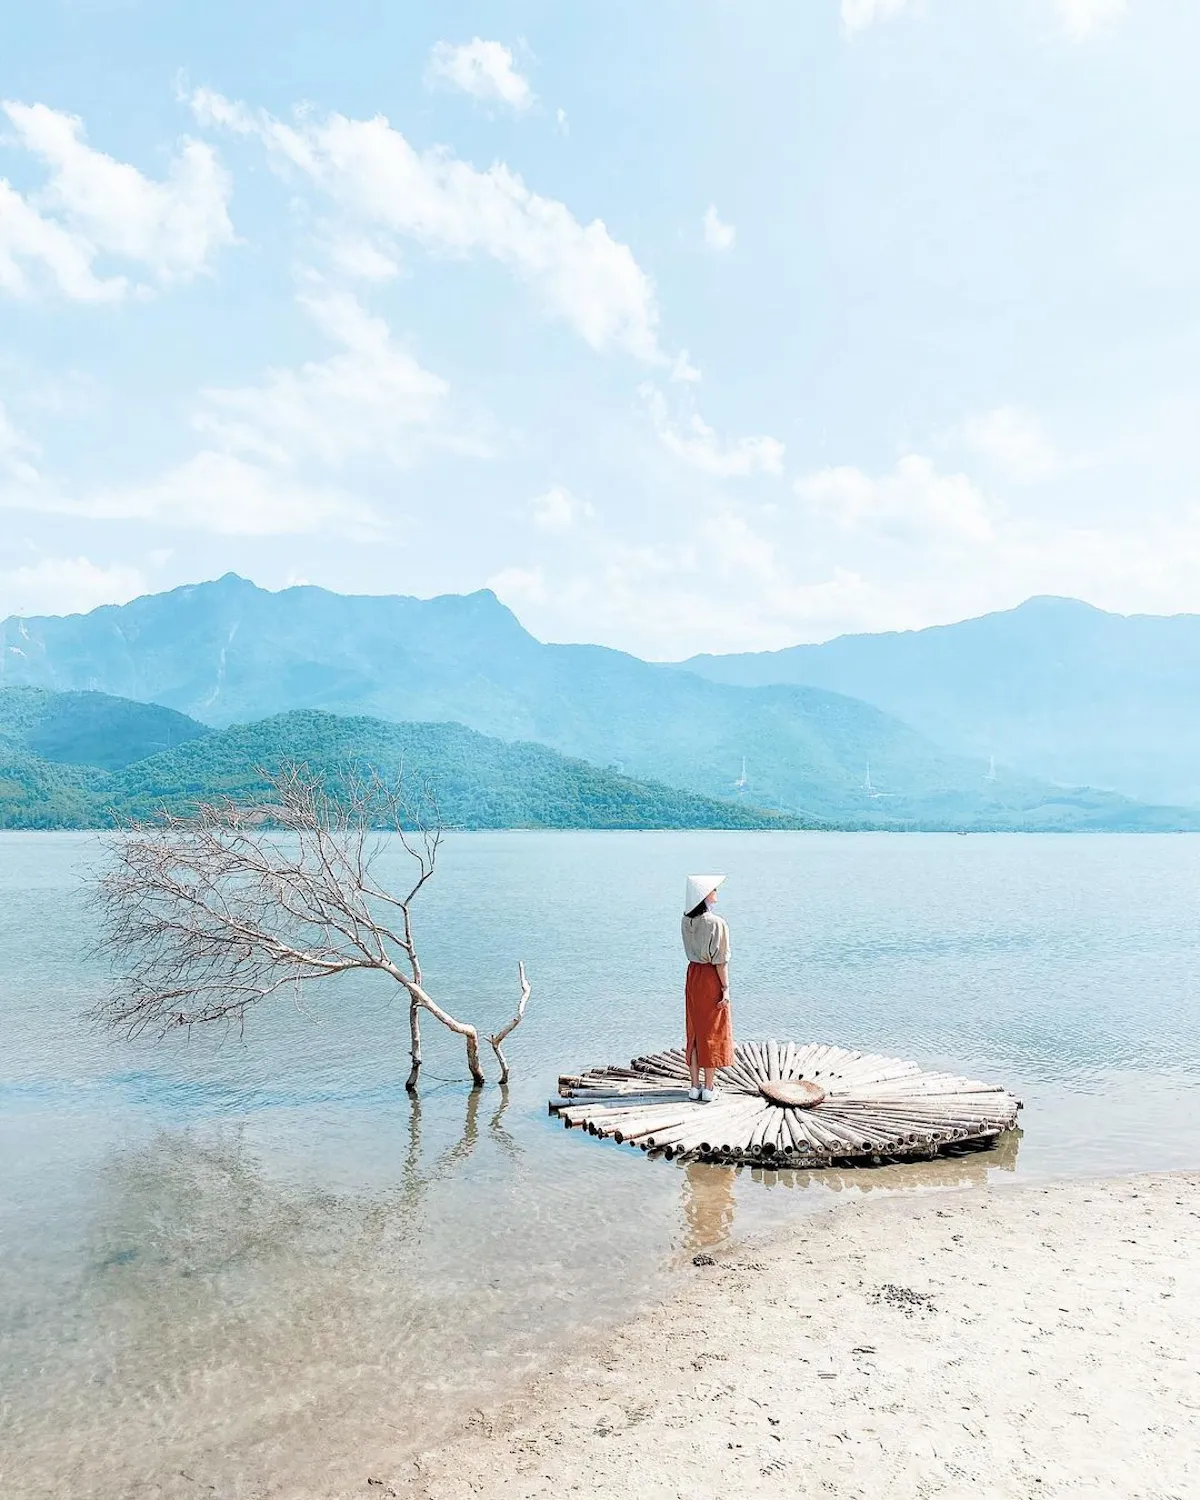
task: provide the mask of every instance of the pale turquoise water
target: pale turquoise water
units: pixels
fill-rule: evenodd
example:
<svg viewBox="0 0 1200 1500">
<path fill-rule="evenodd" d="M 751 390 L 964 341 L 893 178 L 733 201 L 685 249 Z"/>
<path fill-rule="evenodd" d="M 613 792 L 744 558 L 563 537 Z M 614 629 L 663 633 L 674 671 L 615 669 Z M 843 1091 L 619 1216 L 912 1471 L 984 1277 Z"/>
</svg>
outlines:
<svg viewBox="0 0 1200 1500">
<path fill-rule="evenodd" d="M 489 834 L 452 837 L 418 928 L 429 982 L 454 1007 L 489 1027 L 511 1011 L 519 956 L 535 984 L 527 1021 L 512 1039 L 513 1090 L 469 1094 L 457 1045 L 428 1028 L 429 1067 L 417 1116 L 404 1092 L 405 1022 L 384 981 L 336 982 L 302 1014 L 285 1001 L 253 1018 L 244 1035 L 127 1044 L 93 1034 L 79 1018 L 99 986 L 78 882 L 96 848 L 87 836 L 0 834 L 0 1496 L 322 1495 L 362 1487 L 371 1466 L 437 1434 L 578 1332 L 602 1325 L 655 1294 L 695 1248 L 785 1225 L 832 1193 L 957 1185 L 997 1171 L 1058 1174 L 1195 1166 L 1200 1162 L 1200 838 L 619 834 Z M 695 866 L 729 871 L 722 907 L 735 930 L 735 1018 L 742 1033 L 830 1040 L 900 1053 L 1004 1081 L 1025 1098 L 1024 1135 L 1005 1152 L 925 1167 L 773 1179 L 659 1162 L 561 1130 L 544 1112 L 557 1072 L 675 1041 L 681 1011 L 677 918 L 683 873 Z"/>
</svg>

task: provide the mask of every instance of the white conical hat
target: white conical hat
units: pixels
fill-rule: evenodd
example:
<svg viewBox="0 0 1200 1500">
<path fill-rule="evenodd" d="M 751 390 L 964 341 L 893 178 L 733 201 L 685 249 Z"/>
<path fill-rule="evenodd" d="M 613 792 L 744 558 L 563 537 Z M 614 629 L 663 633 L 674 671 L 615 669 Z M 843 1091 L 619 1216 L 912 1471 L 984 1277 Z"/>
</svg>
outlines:
<svg viewBox="0 0 1200 1500">
<path fill-rule="evenodd" d="M 684 912 L 690 912 L 699 905 L 726 880 L 727 876 L 719 874 L 701 874 L 687 876 Z"/>
</svg>

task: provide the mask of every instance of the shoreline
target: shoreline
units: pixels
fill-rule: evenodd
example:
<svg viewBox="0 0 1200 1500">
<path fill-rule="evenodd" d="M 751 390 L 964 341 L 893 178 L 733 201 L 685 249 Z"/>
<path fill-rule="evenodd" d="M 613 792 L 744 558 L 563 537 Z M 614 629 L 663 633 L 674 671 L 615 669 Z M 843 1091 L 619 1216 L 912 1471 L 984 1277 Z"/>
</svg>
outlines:
<svg viewBox="0 0 1200 1500">
<path fill-rule="evenodd" d="M 793 1494 L 899 1500 L 1013 1500 L 1030 1495 L 1172 1500 L 1200 1492 L 1200 1279 L 1191 1260 L 1200 1231 L 1200 1171 L 1082 1180 L 992 1184 L 955 1191 L 840 1202 L 815 1212 L 810 1223 L 764 1243 L 739 1243 L 688 1269 L 686 1282 L 663 1301 L 535 1379 L 499 1407 L 474 1415 L 457 1438 L 415 1457 L 366 1456 L 358 1485 L 335 1495 L 390 1494 L 409 1500 L 542 1500 L 574 1493 L 596 1500 Z"/>
</svg>

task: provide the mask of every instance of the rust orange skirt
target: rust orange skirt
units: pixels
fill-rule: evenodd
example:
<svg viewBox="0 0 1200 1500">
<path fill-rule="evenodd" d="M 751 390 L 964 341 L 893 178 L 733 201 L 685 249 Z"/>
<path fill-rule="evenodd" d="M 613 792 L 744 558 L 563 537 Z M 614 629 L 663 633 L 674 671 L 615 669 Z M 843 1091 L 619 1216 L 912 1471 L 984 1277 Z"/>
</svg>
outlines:
<svg viewBox="0 0 1200 1500">
<path fill-rule="evenodd" d="M 729 1004 L 720 1004 L 721 986 L 715 966 L 709 964 L 689 963 L 685 988 L 687 1056 L 690 1060 L 694 1047 L 699 1068 L 715 1068 L 725 1066 L 734 1061 L 734 1050 L 731 1011 Z"/>
</svg>

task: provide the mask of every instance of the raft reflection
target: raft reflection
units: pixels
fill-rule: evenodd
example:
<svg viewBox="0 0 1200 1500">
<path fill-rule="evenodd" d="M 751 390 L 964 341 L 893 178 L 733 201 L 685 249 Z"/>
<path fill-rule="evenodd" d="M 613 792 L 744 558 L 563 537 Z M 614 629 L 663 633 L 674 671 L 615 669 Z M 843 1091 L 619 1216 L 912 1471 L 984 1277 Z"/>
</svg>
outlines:
<svg viewBox="0 0 1200 1500">
<path fill-rule="evenodd" d="M 879 1166 L 833 1167 L 815 1170 L 776 1169 L 761 1167 L 746 1168 L 752 1181 L 771 1186 L 806 1189 L 824 1189 L 831 1192 L 855 1190 L 865 1194 L 874 1190 L 897 1191 L 939 1188 L 956 1188 L 984 1185 L 994 1171 L 1014 1172 L 1023 1131 L 1019 1129 L 1004 1132 L 991 1147 L 961 1147 L 927 1160 L 889 1163 Z"/>
<path fill-rule="evenodd" d="M 817 1170 L 719 1165 L 690 1161 L 680 1167 L 682 1220 L 679 1258 L 727 1246 L 738 1235 L 769 1233 L 787 1228 L 794 1220 L 762 1205 L 762 1189 L 786 1188 L 808 1196 L 811 1208 L 818 1208 L 828 1193 L 868 1194 L 873 1191 L 889 1193 L 956 1189 L 985 1185 L 993 1172 L 1014 1173 L 1023 1131 L 1007 1132 L 990 1148 L 966 1148 L 930 1160 L 845 1168 L 831 1167 Z M 796 1205 L 800 1212 L 806 1211 L 802 1201 Z"/>
</svg>

